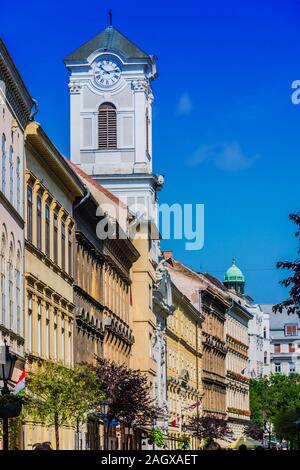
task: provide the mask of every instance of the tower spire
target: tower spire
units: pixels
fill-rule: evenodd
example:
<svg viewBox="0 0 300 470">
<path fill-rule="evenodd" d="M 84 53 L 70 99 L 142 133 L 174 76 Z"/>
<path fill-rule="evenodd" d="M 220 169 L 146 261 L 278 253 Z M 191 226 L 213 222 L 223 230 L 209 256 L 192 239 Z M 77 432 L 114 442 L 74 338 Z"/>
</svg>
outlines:
<svg viewBox="0 0 300 470">
<path fill-rule="evenodd" d="M 112 9 L 110 9 L 108 13 L 109 17 L 109 25 L 112 26 Z"/>
</svg>

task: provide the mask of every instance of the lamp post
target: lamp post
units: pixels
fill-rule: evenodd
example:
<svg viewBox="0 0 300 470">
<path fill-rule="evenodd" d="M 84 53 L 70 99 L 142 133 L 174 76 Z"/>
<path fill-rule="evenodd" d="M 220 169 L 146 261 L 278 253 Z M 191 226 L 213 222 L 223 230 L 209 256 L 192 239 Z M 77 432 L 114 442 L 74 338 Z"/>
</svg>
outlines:
<svg viewBox="0 0 300 470">
<path fill-rule="evenodd" d="M 187 427 L 185 422 L 183 422 L 182 426 L 181 430 L 182 428 L 183 437 L 185 438 L 186 433 L 187 431 Z M 183 448 L 184 449 L 188 448 L 186 441 L 184 441 Z"/>
<path fill-rule="evenodd" d="M 104 450 L 108 450 L 108 439 L 109 435 L 108 430 L 109 432 L 108 425 L 108 417 L 109 409 L 111 404 L 110 400 L 107 399 L 103 401 L 102 408 L 103 419 L 104 431 Z"/>
<path fill-rule="evenodd" d="M 2 395 L 9 395 L 10 391 L 8 385 L 8 383 L 11 379 L 13 372 L 16 360 L 16 356 L 9 351 L 9 347 L 4 340 L 5 354 L 5 363 L 0 365 L 0 380 L 3 381 Z M 8 417 L 3 417 L 3 450 L 9 450 L 9 444 L 8 421 Z"/>
<path fill-rule="evenodd" d="M 299 419 L 294 422 L 296 424 L 297 434 L 297 450 L 300 450 L 300 419 Z"/>
</svg>

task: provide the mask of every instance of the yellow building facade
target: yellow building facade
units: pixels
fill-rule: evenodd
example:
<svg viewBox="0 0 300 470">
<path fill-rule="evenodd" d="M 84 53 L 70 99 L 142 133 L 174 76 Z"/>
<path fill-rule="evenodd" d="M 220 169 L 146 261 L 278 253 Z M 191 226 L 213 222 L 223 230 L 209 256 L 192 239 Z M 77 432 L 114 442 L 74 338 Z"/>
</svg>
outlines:
<svg viewBox="0 0 300 470">
<path fill-rule="evenodd" d="M 82 183 L 53 145 L 38 123 L 34 122 L 27 127 L 25 144 L 26 154 L 25 211 L 25 350 L 27 369 L 33 371 L 40 367 L 47 361 L 55 361 L 72 368 L 74 362 L 73 353 L 74 308 L 73 297 L 73 277 L 74 221 L 72 215 L 72 206 L 75 199 L 83 197 L 85 189 Z M 29 451 L 35 442 L 48 441 L 55 442 L 53 429 L 36 422 L 28 421 L 24 429 L 24 443 Z M 74 429 L 60 428 L 60 449 L 74 449 Z"/>
<path fill-rule="evenodd" d="M 198 449 L 200 445 L 199 439 L 195 438 L 189 428 L 190 418 L 200 413 L 203 393 L 201 380 L 202 356 L 201 333 L 202 329 L 203 317 L 200 311 L 193 305 L 188 297 L 182 293 L 180 288 L 181 284 L 180 279 L 174 269 L 174 264 L 170 258 L 169 266 L 172 282 L 172 293 L 173 303 L 175 310 L 173 314 L 168 317 L 167 322 L 167 393 L 169 418 L 168 449 L 181 449 L 183 444 L 182 440 L 185 436 L 189 436 L 190 446 L 191 449 Z"/>
</svg>

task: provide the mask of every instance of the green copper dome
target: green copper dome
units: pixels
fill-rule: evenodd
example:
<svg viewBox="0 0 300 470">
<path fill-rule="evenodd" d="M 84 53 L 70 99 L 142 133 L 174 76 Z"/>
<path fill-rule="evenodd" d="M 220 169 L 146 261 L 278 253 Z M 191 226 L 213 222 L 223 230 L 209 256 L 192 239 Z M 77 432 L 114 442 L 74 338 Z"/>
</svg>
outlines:
<svg viewBox="0 0 300 470">
<path fill-rule="evenodd" d="M 236 266 L 236 262 L 234 258 L 232 264 L 232 265 L 227 271 L 224 277 L 224 283 L 245 283 L 245 278 L 241 270 Z"/>
</svg>

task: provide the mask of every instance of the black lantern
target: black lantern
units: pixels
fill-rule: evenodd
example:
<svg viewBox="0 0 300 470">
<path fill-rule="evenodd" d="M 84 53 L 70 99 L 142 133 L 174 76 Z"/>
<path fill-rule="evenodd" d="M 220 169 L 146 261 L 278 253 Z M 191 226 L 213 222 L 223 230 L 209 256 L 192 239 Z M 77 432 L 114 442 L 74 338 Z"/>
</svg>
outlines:
<svg viewBox="0 0 300 470">
<path fill-rule="evenodd" d="M 4 364 L 0 364 L 0 380 L 2 380 L 4 384 L 3 388 L 2 393 L 8 392 L 8 388 L 7 384 L 11 379 L 15 365 L 16 359 L 17 359 L 15 354 L 10 353 L 9 348 L 5 340 L 5 362 Z"/>
<path fill-rule="evenodd" d="M 105 399 L 102 404 L 102 414 L 103 420 L 104 440 L 104 450 L 108 450 L 109 440 L 109 428 L 108 415 L 111 404 L 110 400 L 109 399 Z"/>
<path fill-rule="evenodd" d="M 182 426 L 182 430 L 183 434 L 185 434 L 187 430 L 187 427 L 185 423 L 183 423 Z"/>
<path fill-rule="evenodd" d="M 3 382 L 2 395 L 9 395 L 10 391 L 8 387 L 8 383 L 11 379 L 16 361 L 17 357 L 9 351 L 9 347 L 4 340 L 5 354 L 5 363 L 0 365 L 0 378 Z M 21 411 L 21 403 L 15 403 L 17 409 L 13 410 L 6 410 L 6 415 L 4 409 L 2 417 L 3 431 L 3 450 L 9 450 L 9 436 L 8 421 L 8 417 L 14 417 L 19 415 Z"/>
<path fill-rule="evenodd" d="M 110 400 L 107 399 L 103 401 L 102 406 L 102 412 L 104 416 L 104 419 L 107 419 L 107 417 L 111 403 Z"/>
</svg>

